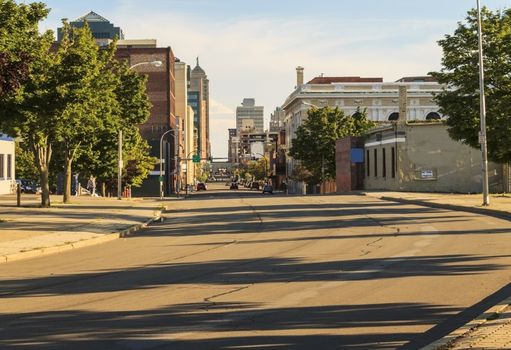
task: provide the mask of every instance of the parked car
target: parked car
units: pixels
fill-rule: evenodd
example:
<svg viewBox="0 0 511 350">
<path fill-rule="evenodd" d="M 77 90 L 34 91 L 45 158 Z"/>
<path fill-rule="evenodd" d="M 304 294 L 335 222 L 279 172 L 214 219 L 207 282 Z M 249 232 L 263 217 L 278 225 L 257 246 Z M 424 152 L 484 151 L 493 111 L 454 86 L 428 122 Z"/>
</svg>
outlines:
<svg viewBox="0 0 511 350">
<path fill-rule="evenodd" d="M 196 189 L 197 191 L 204 190 L 204 191 L 207 190 L 207 185 L 205 183 L 201 182 L 197 183 Z"/>
<path fill-rule="evenodd" d="M 230 185 L 230 190 L 238 190 L 238 184 L 236 182 L 232 182 Z"/>
<path fill-rule="evenodd" d="M 35 181 L 24 179 L 18 179 L 17 178 L 16 183 L 20 185 L 22 194 L 23 193 L 27 193 L 34 194 L 39 193 L 41 192 L 41 188 L 37 185 Z"/>
<path fill-rule="evenodd" d="M 253 190 L 251 189 L 259 190 L 259 183 L 255 181 L 250 184 L 250 189 Z"/>
<path fill-rule="evenodd" d="M 262 193 L 264 194 L 266 193 L 273 194 L 273 189 L 272 185 L 267 184 L 266 183 L 263 187 Z"/>
</svg>

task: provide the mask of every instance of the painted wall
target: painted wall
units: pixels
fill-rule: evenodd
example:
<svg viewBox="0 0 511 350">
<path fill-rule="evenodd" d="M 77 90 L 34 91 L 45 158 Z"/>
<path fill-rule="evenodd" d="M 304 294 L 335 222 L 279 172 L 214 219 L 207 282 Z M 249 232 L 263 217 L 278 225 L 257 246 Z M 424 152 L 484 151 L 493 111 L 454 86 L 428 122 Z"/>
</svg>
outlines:
<svg viewBox="0 0 511 350">
<path fill-rule="evenodd" d="M 459 142 L 452 140 L 448 135 L 446 126 L 442 123 L 416 123 L 400 126 L 373 131 L 365 143 L 365 188 L 373 190 L 385 190 L 431 192 L 477 193 L 482 192 L 482 185 L 481 164 L 482 158 L 480 150 L 472 148 Z M 504 174 L 502 165 L 489 162 L 489 173 L 490 191 L 495 192 L 503 191 Z"/>
<path fill-rule="evenodd" d="M 0 166 L 0 194 L 8 194 L 12 193 L 13 188 L 13 184 L 15 180 L 15 142 L 7 137 L 2 137 L 0 134 L 0 162 L 3 162 Z"/>
</svg>

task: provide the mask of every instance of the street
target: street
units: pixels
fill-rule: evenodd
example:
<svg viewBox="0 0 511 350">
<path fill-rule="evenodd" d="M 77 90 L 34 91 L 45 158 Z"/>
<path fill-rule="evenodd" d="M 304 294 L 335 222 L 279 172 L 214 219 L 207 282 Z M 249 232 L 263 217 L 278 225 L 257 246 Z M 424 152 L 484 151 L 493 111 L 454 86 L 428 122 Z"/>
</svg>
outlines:
<svg viewBox="0 0 511 350">
<path fill-rule="evenodd" d="M 358 195 L 301 196 L 267 195 L 248 190 L 230 191 L 222 184 L 212 184 L 208 189 L 171 203 L 163 222 L 154 224 L 134 236 L 54 255 L 0 265 L 0 348 L 45 349 L 65 348 L 87 349 L 374 349 L 419 348 L 465 323 L 499 300 L 503 292 L 509 291 L 511 256 L 511 224 L 505 220 L 474 214 L 396 203 Z"/>
</svg>

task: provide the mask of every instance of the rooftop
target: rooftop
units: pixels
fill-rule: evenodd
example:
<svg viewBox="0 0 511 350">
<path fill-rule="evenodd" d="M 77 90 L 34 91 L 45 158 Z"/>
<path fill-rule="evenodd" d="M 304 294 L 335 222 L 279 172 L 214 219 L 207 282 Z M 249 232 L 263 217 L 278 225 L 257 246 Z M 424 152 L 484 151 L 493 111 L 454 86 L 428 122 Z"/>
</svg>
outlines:
<svg viewBox="0 0 511 350">
<path fill-rule="evenodd" d="M 88 22 L 108 22 L 109 24 L 109 20 L 101 16 L 93 11 L 91 11 L 85 15 L 78 18 L 73 21 L 74 22 L 83 22 L 87 21 Z"/>
<path fill-rule="evenodd" d="M 308 84 L 321 84 L 344 83 L 356 83 L 360 82 L 369 83 L 379 83 L 383 82 L 383 78 L 364 78 L 357 76 L 332 77 L 325 77 L 319 76 L 321 77 L 316 77 L 309 81 Z"/>
</svg>

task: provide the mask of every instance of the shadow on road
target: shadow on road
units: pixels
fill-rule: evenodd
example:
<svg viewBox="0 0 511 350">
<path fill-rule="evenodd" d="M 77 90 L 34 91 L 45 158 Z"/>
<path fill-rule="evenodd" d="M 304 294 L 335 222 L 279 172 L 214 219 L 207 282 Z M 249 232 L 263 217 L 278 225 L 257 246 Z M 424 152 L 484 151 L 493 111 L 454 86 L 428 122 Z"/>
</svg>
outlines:
<svg viewBox="0 0 511 350">
<path fill-rule="evenodd" d="M 0 345 L 2 349 L 20 347 L 24 349 L 153 349 L 242 349 L 246 348 L 263 349 L 391 349 L 414 338 L 413 332 L 381 334 L 371 333 L 336 335 L 336 330 L 369 327 L 388 327 L 433 324 L 460 310 L 450 307 L 403 303 L 360 305 L 336 305 L 320 307 L 262 308 L 256 304 L 222 303 L 198 303 L 177 305 L 151 310 L 108 312 L 61 311 L 57 312 L 28 312 L 13 319 L 11 315 L 1 315 Z M 215 338 L 170 341 L 156 339 L 161 333 L 172 339 L 189 330 L 215 333 Z M 253 335 L 236 335 L 229 332 L 254 331 Z M 24 327 L 15 327 L 19 321 Z M 271 332 L 278 332 L 283 335 L 275 335 Z M 321 332 L 313 335 L 315 329 Z"/>
</svg>

